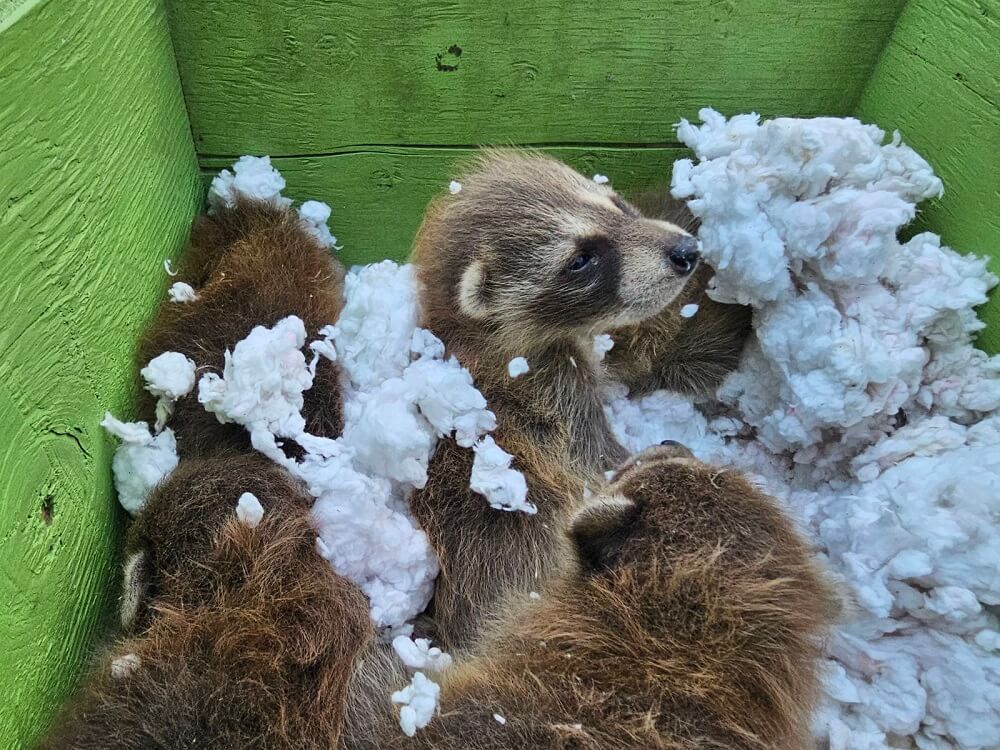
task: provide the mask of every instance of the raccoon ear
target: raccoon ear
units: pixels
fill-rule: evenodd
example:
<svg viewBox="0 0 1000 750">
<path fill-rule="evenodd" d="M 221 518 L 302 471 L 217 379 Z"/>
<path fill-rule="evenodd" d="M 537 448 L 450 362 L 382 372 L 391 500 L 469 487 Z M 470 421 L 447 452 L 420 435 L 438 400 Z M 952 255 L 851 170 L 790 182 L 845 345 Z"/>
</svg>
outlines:
<svg viewBox="0 0 1000 750">
<path fill-rule="evenodd" d="M 572 521 L 570 535 L 576 547 L 581 564 L 585 570 L 596 571 L 607 569 L 614 564 L 623 545 L 629 535 L 630 529 L 638 514 L 638 505 L 619 493 L 602 497 L 582 509 Z"/>
<path fill-rule="evenodd" d="M 122 628 L 127 631 L 133 631 L 140 621 L 146 608 L 153 589 L 153 567 L 150 552 L 144 548 L 129 555 L 124 566 L 124 576 L 122 592 L 120 600 L 119 612 Z"/>
<path fill-rule="evenodd" d="M 485 318 L 488 312 L 485 297 L 486 267 L 483 260 L 478 259 L 470 263 L 463 273 L 458 286 L 458 300 L 461 311 L 470 317 L 479 320 Z"/>
</svg>

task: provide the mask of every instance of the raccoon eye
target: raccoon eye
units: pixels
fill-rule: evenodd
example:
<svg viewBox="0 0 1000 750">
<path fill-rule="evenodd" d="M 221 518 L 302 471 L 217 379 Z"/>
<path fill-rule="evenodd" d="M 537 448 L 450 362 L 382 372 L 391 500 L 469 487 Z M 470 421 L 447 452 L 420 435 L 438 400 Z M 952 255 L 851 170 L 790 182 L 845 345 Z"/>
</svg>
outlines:
<svg viewBox="0 0 1000 750">
<path fill-rule="evenodd" d="M 582 271 L 593 266 L 612 249 L 611 241 L 606 236 L 598 235 L 578 239 L 576 246 L 577 253 L 566 268 L 568 272 L 574 273 Z"/>
</svg>

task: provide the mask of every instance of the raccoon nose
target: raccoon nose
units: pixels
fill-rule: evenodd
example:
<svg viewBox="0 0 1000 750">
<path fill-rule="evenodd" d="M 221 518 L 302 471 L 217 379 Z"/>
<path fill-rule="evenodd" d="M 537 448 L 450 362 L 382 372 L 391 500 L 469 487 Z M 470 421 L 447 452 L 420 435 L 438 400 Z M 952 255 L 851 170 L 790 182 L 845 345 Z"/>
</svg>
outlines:
<svg viewBox="0 0 1000 750">
<path fill-rule="evenodd" d="M 686 235 L 670 246 L 667 252 L 667 257 L 671 265 L 678 274 L 683 275 L 689 274 L 694 268 L 700 256 L 699 245 L 698 241 L 693 237 Z"/>
</svg>

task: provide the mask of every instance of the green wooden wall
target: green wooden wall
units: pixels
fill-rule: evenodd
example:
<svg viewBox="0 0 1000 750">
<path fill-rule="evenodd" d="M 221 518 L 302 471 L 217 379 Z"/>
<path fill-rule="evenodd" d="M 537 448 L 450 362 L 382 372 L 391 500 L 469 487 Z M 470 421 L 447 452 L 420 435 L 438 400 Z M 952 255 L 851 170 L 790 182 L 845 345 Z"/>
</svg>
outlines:
<svg viewBox="0 0 1000 750">
<path fill-rule="evenodd" d="M 136 334 L 165 286 L 160 260 L 179 251 L 206 176 L 245 153 L 270 154 L 289 181 L 289 194 L 330 202 L 346 263 L 405 257 L 425 206 L 477 144 L 530 144 L 546 149 L 586 172 L 608 174 L 619 189 L 640 189 L 665 182 L 673 160 L 684 153 L 670 126 L 708 104 L 728 114 L 754 110 L 764 115 L 855 115 L 901 131 L 933 164 L 946 182 L 947 195 L 925 208 L 918 221 L 961 250 L 1000 255 L 1000 0 L 639 0 L 612 3 L 560 0 L 385 0 L 362 2 L 316 0 L 0 0 L 0 296 L 4 301 L 0 339 L 0 435 L 0 636 L 0 748 L 27 746 L 71 685 L 90 648 L 114 586 L 119 519 L 110 484 L 111 443 L 96 426 L 104 407 L 126 414 L 131 394 L 129 363 Z M 995 296 L 983 344 L 1000 350 L 1000 300 Z"/>
<path fill-rule="evenodd" d="M 857 114 L 886 128 L 900 130 L 906 141 L 927 158 L 945 183 L 945 196 L 924 206 L 915 227 L 940 233 L 946 243 L 962 251 L 992 256 L 992 270 L 1000 275 L 1000 0 L 910 0 L 860 100 Z M 980 314 L 990 325 L 980 336 L 980 345 L 992 352 L 1000 352 L 1000 294 L 995 292 Z"/>
<path fill-rule="evenodd" d="M 541 144 L 582 169 L 608 174 L 619 189 L 645 187 L 668 179 L 670 165 L 680 152 L 671 124 L 708 104 L 730 113 L 755 110 L 765 114 L 851 114 L 903 7 L 903 0 L 639 0 L 601 3 L 558 0 L 421 0 L 357 3 L 292 0 L 169 0 L 172 30 L 195 139 L 203 167 L 213 171 L 243 153 L 270 154 L 288 179 L 290 194 L 323 199 L 334 208 L 333 225 L 348 262 L 405 257 L 426 202 L 447 184 L 456 160 L 468 154 L 471 144 Z"/>
<path fill-rule="evenodd" d="M 0 383 L 0 749 L 28 747 L 74 684 L 94 645 L 101 621 L 117 590 L 120 519 L 110 477 L 113 443 L 98 426 L 105 407 L 123 415 L 130 409 L 131 357 L 137 333 L 165 287 L 162 258 L 179 251 L 199 199 L 197 169 L 163 8 L 156 0 L 115 0 L 111 2 L 36 1 L 15 3 L 0 3 Z"/>
</svg>

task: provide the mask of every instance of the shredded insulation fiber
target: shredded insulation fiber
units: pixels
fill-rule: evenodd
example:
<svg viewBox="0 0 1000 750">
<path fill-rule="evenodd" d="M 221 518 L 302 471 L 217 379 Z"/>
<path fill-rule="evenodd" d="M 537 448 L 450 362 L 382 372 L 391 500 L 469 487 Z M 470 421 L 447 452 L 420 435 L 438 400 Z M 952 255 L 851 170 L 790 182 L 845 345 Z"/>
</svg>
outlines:
<svg viewBox="0 0 1000 750">
<path fill-rule="evenodd" d="M 673 192 L 699 217 L 706 260 L 716 269 L 714 298 L 753 305 L 756 336 L 739 369 L 722 386 L 708 418 L 688 400 L 663 392 L 630 402 L 617 392 L 607 407 L 620 438 L 633 451 L 667 438 L 684 442 L 702 459 L 742 468 L 782 501 L 853 594 L 857 611 L 838 627 L 827 648 L 824 706 L 815 728 L 824 745 L 841 750 L 900 748 L 984 750 L 1000 743 L 1000 639 L 996 609 L 1000 595 L 1000 357 L 988 358 L 971 340 L 982 325 L 974 311 L 997 281 L 983 260 L 953 252 L 928 232 L 901 243 L 897 233 L 915 214 L 917 202 L 940 194 L 942 186 L 926 162 L 894 136 L 887 144 L 881 130 L 850 119 L 779 119 L 762 123 L 753 114 L 726 119 L 712 110 L 701 110 L 702 126 L 682 122 L 677 132 L 697 157 L 674 165 Z"/>
</svg>

